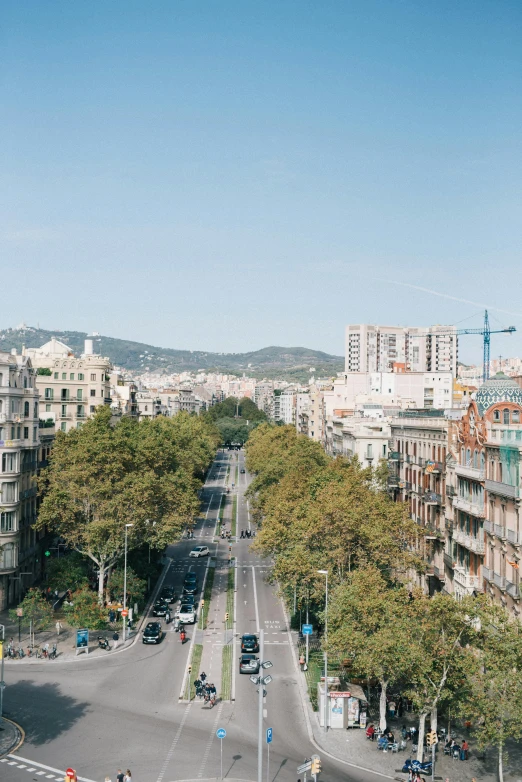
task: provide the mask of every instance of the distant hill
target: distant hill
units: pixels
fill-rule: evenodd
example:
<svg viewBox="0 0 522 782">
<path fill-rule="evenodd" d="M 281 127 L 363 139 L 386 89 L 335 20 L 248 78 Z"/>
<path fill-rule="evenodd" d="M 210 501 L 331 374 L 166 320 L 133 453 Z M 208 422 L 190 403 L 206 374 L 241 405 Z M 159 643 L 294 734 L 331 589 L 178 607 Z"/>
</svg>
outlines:
<svg viewBox="0 0 522 782">
<path fill-rule="evenodd" d="M 218 353 L 162 348 L 148 344 L 99 335 L 95 337 L 78 331 L 51 331 L 23 325 L 19 327 L 0 330 L 0 350 L 9 351 L 14 348 L 20 351 L 23 345 L 27 347 L 40 347 L 53 336 L 69 345 L 75 354 L 83 353 L 85 338 L 93 338 L 95 352 L 109 357 L 114 364 L 136 373 L 147 371 L 161 371 L 167 374 L 185 371 L 215 371 L 239 375 L 243 373 L 259 378 L 280 378 L 298 382 L 306 381 L 310 376 L 312 367 L 315 377 L 334 376 L 344 368 L 344 358 L 301 347 L 283 347 L 273 346 L 246 353 Z"/>
</svg>

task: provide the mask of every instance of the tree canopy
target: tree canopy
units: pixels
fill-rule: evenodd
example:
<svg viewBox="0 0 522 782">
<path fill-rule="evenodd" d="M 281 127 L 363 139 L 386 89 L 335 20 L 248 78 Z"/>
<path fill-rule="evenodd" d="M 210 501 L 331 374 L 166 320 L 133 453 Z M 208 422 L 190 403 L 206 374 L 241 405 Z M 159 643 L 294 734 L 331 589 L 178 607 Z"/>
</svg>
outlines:
<svg viewBox="0 0 522 782">
<path fill-rule="evenodd" d="M 250 398 L 246 397 L 239 400 L 234 397 L 227 397 L 224 401 L 213 406 L 205 413 L 205 417 L 209 420 L 215 422 L 222 418 L 240 418 L 243 422 L 256 423 L 262 422 L 267 420 L 266 414 L 258 408 Z"/>
</svg>

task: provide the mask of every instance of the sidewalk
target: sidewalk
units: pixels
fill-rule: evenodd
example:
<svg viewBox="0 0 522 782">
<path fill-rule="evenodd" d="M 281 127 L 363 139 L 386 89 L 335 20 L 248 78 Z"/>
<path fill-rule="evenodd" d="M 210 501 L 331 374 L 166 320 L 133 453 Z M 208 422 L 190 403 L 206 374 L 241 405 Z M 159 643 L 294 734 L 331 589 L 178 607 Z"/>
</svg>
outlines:
<svg viewBox="0 0 522 782">
<path fill-rule="evenodd" d="M 4 757 L 14 751 L 20 744 L 23 739 L 23 734 L 18 725 L 15 723 L 7 719 L 0 718 L 0 757 Z"/>
</svg>

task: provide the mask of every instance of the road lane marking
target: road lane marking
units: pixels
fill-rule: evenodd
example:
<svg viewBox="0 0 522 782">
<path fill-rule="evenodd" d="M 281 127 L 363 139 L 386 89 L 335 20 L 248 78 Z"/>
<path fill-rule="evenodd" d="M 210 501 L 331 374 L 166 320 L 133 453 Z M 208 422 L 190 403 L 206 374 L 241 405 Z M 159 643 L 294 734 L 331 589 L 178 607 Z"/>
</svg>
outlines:
<svg viewBox="0 0 522 782">
<path fill-rule="evenodd" d="M 209 502 L 204 521 L 201 528 L 200 539 L 203 535 L 203 532 L 205 528 L 205 524 L 208 519 L 208 515 L 211 508 L 212 502 L 214 495 L 212 492 Z"/>
<path fill-rule="evenodd" d="M 223 710 L 224 702 L 220 702 L 209 739 L 207 743 L 198 775 L 200 779 L 203 777 L 204 769 L 207 762 L 214 738 L 221 716 L 222 710 Z"/>
<path fill-rule="evenodd" d="M 185 724 L 189 715 L 192 703 L 192 701 L 186 705 L 184 714 L 167 755 L 165 761 L 156 782 L 161 782 L 166 772 L 169 763 L 170 763 Z"/>
<path fill-rule="evenodd" d="M 60 770 L 17 755 L 11 754 L 7 756 L 15 761 L 14 762 L 22 761 L 30 766 L 25 770 L 30 773 L 35 773 L 38 775 L 45 775 L 46 772 L 52 772 L 60 778 L 63 779 L 65 775 L 65 771 Z M 95 782 L 93 780 L 80 776 L 76 778 L 81 782 Z M 8 763 L 8 765 L 13 765 L 13 763 Z M 37 768 L 42 770 L 37 771 Z"/>
<path fill-rule="evenodd" d="M 260 624 L 258 604 L 257 595 L 257 589 L 256 585 L 255 570 L 252 566 L 253 588 L 255 608 L 256 624 L 258 633 L 260 630 Z M 246 605 L 246 600 L 245 603 Z"/>
</svg>

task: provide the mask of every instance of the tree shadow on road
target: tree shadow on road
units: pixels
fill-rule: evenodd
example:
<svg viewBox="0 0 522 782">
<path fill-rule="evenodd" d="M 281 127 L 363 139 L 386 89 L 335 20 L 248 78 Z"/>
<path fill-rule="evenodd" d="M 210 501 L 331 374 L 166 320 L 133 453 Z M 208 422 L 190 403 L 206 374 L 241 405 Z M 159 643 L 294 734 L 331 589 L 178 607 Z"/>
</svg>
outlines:
<svg viewBox="0 0 522 782">
<path fill-rule="evenodd" d="M 22 680 L 7 687 L 4 693 L 5 714 L 14 720 L 24 729 L 26 736 L 26 742 L 35 746 L 39 746 L 50 742 L 69 730 L 73 725 L 87 713 L 88 703 L 78 701 L 72 697 L 61 693 L 59 685 L 54 683 L 39 684 L 29 680 Z"/>
</svg>

